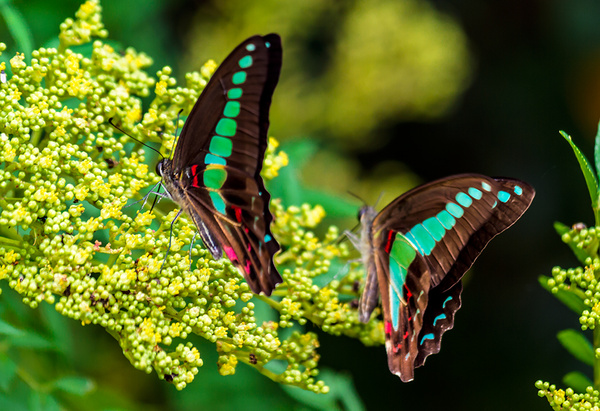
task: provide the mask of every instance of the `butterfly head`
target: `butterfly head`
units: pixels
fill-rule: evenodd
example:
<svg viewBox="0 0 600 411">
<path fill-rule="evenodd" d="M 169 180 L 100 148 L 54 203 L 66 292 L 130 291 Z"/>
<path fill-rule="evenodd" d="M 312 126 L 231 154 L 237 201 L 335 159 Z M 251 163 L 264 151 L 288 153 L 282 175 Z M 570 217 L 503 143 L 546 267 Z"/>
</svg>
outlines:
<svg viewBox="0 0 600 411">
<path fill-rule="evenodd" d="M 166 159 L 162 159 L 156 164 L 156 168 L 155 170 L 158 175 L 162 177 L 164 174 L 164 168 Z"/>
</svg>

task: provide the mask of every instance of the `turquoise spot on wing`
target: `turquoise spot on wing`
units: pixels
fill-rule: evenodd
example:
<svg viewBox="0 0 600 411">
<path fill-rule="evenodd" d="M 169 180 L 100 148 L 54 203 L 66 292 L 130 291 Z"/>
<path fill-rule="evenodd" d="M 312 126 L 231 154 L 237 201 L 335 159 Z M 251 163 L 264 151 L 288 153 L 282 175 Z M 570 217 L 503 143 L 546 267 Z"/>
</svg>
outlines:
<svg viewBox="0 0 600 411">
<path fill-rule="evenodd" d="M 389 255 L 390 284 L 389 285 L 390 307 L 392 318 L 392 322 L 394 329 L 398 329 L 399 317 L 399 310 L 401 298 L 402 288 L 405 282 L 408 268 L 416 256 L 416 251 L 407 238 L 400 233 L 397 233 L 391 249 Z"/>
<path fill-rule="evenodd" d="M 508 201 L 510 197 L 510 194 L 504 191 L 499 191 L 497 195 L 499 200 L 504 203 Z"/>
<path fill-rule="evenodd" d="M 410 231 L 414 239 L 415 239 L 420 250 L 423 251 L 422 255 L 429 255 L 435 246 L 436 243 L 434 239 L 425 228 L 422 224 L 416 224 Z"/>
<path fill-rule="evenodd" d="M 237 99 L 241 97 L 242 95 L 242 89 L 240 88 L 233 88 L 229 90 L 228 89 L 227 96 L 230 99 Z"/>
<path fill-rule="evenodd" d="M 256 48 L 257 47 L 253 44 L 249 44 L 246 46 L 246 50 L 250 51 L 254 51 Z"/>
<path fill-rule="evenodd" d="M 245 71 L 241 71 L 234 73 L 232 77 L 232 83 L 238 85 L 244 83 L 246 79 L 246 75 L 247 76 Z"/>
<path fill-rule="evenodd" d="M 221 118 L 217 124 L 216 129 L 215 128 L 216 133 L 222 136 L 231 137 L 235 135 L 237 127 L 237 124 L 235 120 L 228 118 Z"/>
<path fill-rule="evenodd" d="M 232 153 L 232 144 L 233 144 L 231 140 L 227 138 L 218 136 L 214 136 L 210 141 L 209 150 L 212 154 L 217 155 L 221 157 L 229 157 Z"/>
<path fill-rule="evenodd" d="M 216 210 L 222 214 L 225 214 L 226 210 L 226 207 L 223 199 L 220 194 L 216 191 L 209 191 L 209 195 L 214 206 Z"/>
<path fill-rule="evenodd" d="M 453 298 L 454 297 L 450 296 L 443 302 L 442 308 L 446 308 L 445 307 L 448 301 L 452 300 Z"/>
<path fill-rule="evenodd" d="M 479 190 L 473 187 L 470 187 L 468 190 L 468 194 L 475 199 L 478 200 L 482 198 L 482 192 Z"/>
<path fill-rule="evenodd" d="M 434 328 L 435 326 L 437 321 L 446 318 L 446 314 L 443 314 L 443 313 L 439 315 L 434 319 L 433 324 Z"/>
<path fill-rule="evenodd" d="M 446 211 L 448 211 L 453 217 L 458 218 L 462 217 L 464 213 L 464 210 L 459 206 L 454 203 L 451 202 L 446 205 Z"/>
<path fill-rule="evenodd" d="M 455 225 L 456 221 L 454 217 L 448 212 L 448 211 L 444 210 L 437 214 L 437 218 L 446 230 L 449 230 Z"/>
<path fill-rule="evenodd" d="M 425 340 L 433 340 L 434 338 L 434 334 L 432 333 L 427 333 L 429 334 L 424 335 L 421 340 L 420 345 L 422 345 L 423 344 Z"/>
<path fill-rule="evenodd" d="M 204 171 L 203 178 L 204 183 L 206 187 L 216 190 L 220 189 L 223 185 L 227 177 L 227 173 L 224 169 L 220 168 L 209 168 Z"/>
<path fill-rule="evenodd" d="M 266 48 L 270 48 L 271 45 L 270 42 L 265 42 L 265 44 Z"/>
<path fill-rule="evenodd" d="M 390 258 L 394 260 L 403 267 L 408 268 L 416 256 L 416 250 L 408 240 L 405 235 L 400 234 L 402 233 L 397 233 L 394 242 L 390 251 Z M 403 281 L 402 283 L 399 285 L 403 285 Z"/>
<path fill-rule="evenodd" d="M 210 154 L 206 154 L 204 162 L 208 165 L 209 164 L 226 165 L 226 161 L 224 158 L 208 153 Z"/>
<path fill-rule="evenodd" d="M 239 66 L 242 68 L 247 68 L 251 66 L 253 61 L 251 56 L 249 55 L 242 57 L 239 61 Z"/>
<path fill-rule="evenodd" d="M 487 183 L 486 182 L 482 182 L 482 188 L 486 191 L 491 191 L 492 187 Z"/>
<path fill-rule="evenodd" d="M 442 239 L 446 231 L 444 227 L 436 217 L 432 217 L 425 220 L 422 224 L 432 236 L 436 242 Z"/>
<path fill-rule="evenodd" d="M 455 198 L 458 203 L 462 206 L 466 208 L 468 208 L 472 203 L 472 199 L 466 194 L 463 192 L 461 192 L 457 194 Z"/>
<path fill-rule="evenodd" d="M 227 117 L 236 117 L 239 115 L 241 107 L 240 103 L 237 101 L 228 101 L 225 106 L 224 111 L 224 115 Z"/>
<path fill-rule="evenodd" d="M 399 319 L 399 315 L 400 299 L 394 290 L 391 283 L 389 289 L 389 295 L 390 307 L 389 307 L 392 319 L 392 325 L 395 331 L 398 329 Z"/>
<path fill-rule="evenodd" d="M 494 203 L 492 207 L 493 210 L 497 205 L 497 201 L 494 201 Z"/>
<path fill-rule="evenodd" d="M 264 238 L 265 243 L 271 241 L 272 239 L 272 237 L 268 234 L 266 234 Z"/>
<path fill-rule="evenodd" d="M 522 195 L 523 191 L 521 187 L 517 185 L 514 188 L 514 193 L 517 195 Z"/>
</svg>

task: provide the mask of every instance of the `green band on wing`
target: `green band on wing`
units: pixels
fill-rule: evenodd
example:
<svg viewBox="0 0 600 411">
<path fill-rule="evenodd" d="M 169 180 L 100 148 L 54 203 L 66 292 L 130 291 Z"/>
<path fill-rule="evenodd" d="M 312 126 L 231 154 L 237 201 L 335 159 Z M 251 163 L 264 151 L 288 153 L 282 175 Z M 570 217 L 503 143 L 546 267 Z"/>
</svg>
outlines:
<svg viewBox="0 0 600 411">
<path fill-rule="evenodd" d="M 455 198 L 458 203 L 462 206 L 466 208 L 467 208 L 471 205 L 473 200 L 468 195 L 463 192 L 459 192 L 456 196 Z"/>
<path fill-rule="evenodd" d="M 482 198 L 482 192 L 479 190 L 473 187 L 470 187 L 468 190 L 468 194 L 475 199 L 478 200 Z"/>
<path fill-rule="evenodd" d="M 252 58 L 250 55 L 246 55 L 240 59 L 238 63 L 241 68 L 247 68 L 251 66 L 253 61 L 252 62 Z"/>
<path fill-rule="evenodd" d="M 229 90 L 228 89 L 227 96 L 230 99 L 237 99 L 241 97 L 242 95 L 242 89 L 240 88 L 233 88 Z"/>
<path fill-rule="evenodd" d="M 408 268 L 416 256 L 416 252 L 414 248 L 405 237 L 401 233 L 397 233 L 391 249 L 389 255 L 390 287 L 390 307 L 392 318 L 392 324 L 394 329 L 398 329 L 399 316 L 399 306 L 401 299 L 402 291 L 406 278 Z"/>
<path fill-rule="evenodd" d="M 501 202 L 505 203 L 509 200 L 510 196 L 510 194 L 504 191 L 499 191 L 497 195 L 498 198 Z"/>
<path fill-rule="evenodd" d="M 235 135 L 237 127 L 237 124 L 235 120 L 228 118 L 221 118 L 217 124 L 216 129 L 215 128 L 216 133 L 222 136 L 231 137 Z"/>
<path fill-rule="evenodd" d="M 209 149 L 210 153 L 222 157 L 229 157 L 232 153 L 232 143 L 231 139 L 219 136 L 213 136 L 210 142 Z"/>
<path fill-rule="evenodd" d="M 215 208 L 219 213 L 224 214 L 226 213 L 226 207 L 223 199 L 219 193 L 220 192 L 214 191 L 209 191 L 209 195 L 213 204 Z"/>
<path fill-rule="evenodd" d="M 452 216 L 456 218 L 460 218 L 464 214 L 464 210 L 461 207 L 454 203 L 451 202 L 446 205 L 446 211 L 448 211 Z"/>
<path fill-rule="evenodd" d="M 205 159 L 204 161 L 206 165 L 212 164 L 225 166 L 227 161 L 223 158 L 209 153 L 210 154 L 206 154 Z"/>
<path fill-rule="evenodd" d="M 444 227 L 436 217 L 432 217 L 425 220 L 422 224 L 429 233 L 433 237 L 436 242 L 442 239 L 446 231 Z"/>
<path fill-rule="evenodd" d="M 237 101 L 228 101 L 226 104 L 223 112 L 226 117 L 236 117 L 239 115 L 241 106 L 239 102 Z"/>
<path fill-rule="evenodd" d="M 241 71 L 234 73 L 232 77 L 232 83 L 238 85 L 244 83 L 246 80 L 246 76 L 247 76 L 245 71 Z"/>
<path fill-rule="evenodd" d="M 209 168 L 204 171 L 203 178 L 204 183 L 206 187 L 212 189 L 216 190 L 220 189 L 223 185 L 227 177 L 227 172 L 222 168 Z"/>
<path fill-rule="evenodd" d="M 410 231 L 405 234 L 406 238 L 414 244 L 419 251 L 421 255 L 429 255 L 435 246 L 436 242 L 423 225 L 417 223 Z"/>
<path fill-rule="evenodd" d="M 437 218 L 444 227 L 446 230 L 450 230 L 456 224 L 456 220 L 448 211 L 444 210 L 437 214 Z"/>
</svg>

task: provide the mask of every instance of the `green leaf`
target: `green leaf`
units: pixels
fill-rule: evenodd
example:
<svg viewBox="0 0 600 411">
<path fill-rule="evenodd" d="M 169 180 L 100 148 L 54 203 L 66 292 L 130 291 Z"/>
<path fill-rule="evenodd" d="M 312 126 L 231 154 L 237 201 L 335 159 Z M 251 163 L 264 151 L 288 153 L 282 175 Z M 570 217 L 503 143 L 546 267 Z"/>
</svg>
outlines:
<svg viewBox="0 0 600 411">
<path fill-rule="evenodd" d="M 575 243 L 568 243 L 568 245 L 578 260 L 583 264 L 585 264 L 585 260 L 590 257 L 589 253 L 582 249 L 577 247 Z M 554 227 L 557 233 L 562 237 L 562 235 L 571 231 L 570 227 L 564 224 L 559 222 L 555 222 Z"/>
<path fill-rule="evenodd" d="M 568 134 L 563 131 L 560 131 L 561 135 L 568 141 L 571 146 L 576 156 L 585 179 L 591 199 L 592 207 L 594 211 L 596 217 L 596 212 L 598 209 L 598 181 L 595 173 L 590 163 L 584 155 L 574 143 L 572 139 Z M 598 218 L 595 219 L 598 221 Z"/>
<path fill-rule="evenodd" d="M 594 351 L 592 345 L 586 337 L 581 332 L 571 329 L 566 329 L 558 333 L 557 336 L 560 342 L 574 357 L 588 365 L 593 366 L 594 360 Z"/>
<path fill-rule="evenodd" d="M 16 44 L 17 51 L 24 53 L 26 57 L 27 61 L 29 61 L 31 57 L 33 49 L 33 38 L 28 26 L 19 10 L 14 6 L 10 0 L 0 0 L 0 12 Z"/>
<path fill-rule="evenodd" d="M 57 380 L 52 383 L 53 388 L 59 390 L 70 393 L 75 395 L 84 396 L 96 389 L 96 385 L 93 380 L 83 377 L 65 377 Z"/>
<path fill-rule="evenodd" d="M 335 411 L 339 410 L 352 411 L 362 411 L 366 409 L 355 388 L 352 382 L 351 377 L 328 369 L 323 369 L 319 376 L 330 388 L 330 392 L 326 395 L 316 394 L 296 387 L 286 386 L 281 387 L 289 396 L 313 409 L 328 411 L 330 410 Z"/>
<path fill-rule="evenodd" d="M 595 160 L 596 172 L 600 172 L 600 123 L 599 123 L 597 132 L 595 140 L 595 154 L 594 152 Z"/>
<path fill-rule="evenodd" d="M 17 347 L 33 349 L 44 350 L 52 350 L 56 349 L 56 345 L 50 340 L 44 336 L 34 332 L 24 331 L 23 333 L 17 336 L 14 336 L 8 339 L 9 343 L 13 346 Z"/>
<path fill-rule="evenodd" d="M 21 330 L 2 320 L 0 320 L 0 335 L 13 336 L 19 336 L 23 335 L 24 332 Z"/>
<path fill-rule="evenodd" d="M 558 290 L 558 293 L 553 293 L 560 301 L 577 314 L 580 315 L 587 307 L 584 303 L 582 298 L 575 294 L 574 292 L 566 290 Z M 547 283 L 549 277 L 542 275 L 538 277 L 539 283 L 543 288 L 552 293 L 551 287 Z"/>
<path fill-rule="evenodd" d="M 16 374 L 17 366 L 5 353 L 0 353 L 0 389 L 6 392 L 8 391 L 10 384 L 13 380 Z"/>
<path fill-rule="evenodd" d="M 582 392 L 586 392 L 587 387 L 594 386 L 592 382 L 587 376 L 580 372 L 574 371 L 575 372 L 570 372 L 566 374 L 563 378 L 563 382 L 569 387 L 575 390 L 573 391 L 584 393 Z"/>
</svg>

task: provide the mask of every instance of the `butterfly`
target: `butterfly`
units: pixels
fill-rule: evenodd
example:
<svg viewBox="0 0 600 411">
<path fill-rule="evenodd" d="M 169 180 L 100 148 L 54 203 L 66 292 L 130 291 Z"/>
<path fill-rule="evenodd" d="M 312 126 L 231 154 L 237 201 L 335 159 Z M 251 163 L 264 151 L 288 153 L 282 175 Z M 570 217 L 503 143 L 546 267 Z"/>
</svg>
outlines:
<svg viewBox="0 0 600 411">
<path fill-rule="evenodd" d="M 389 369 L 405 382 L 413 380 L 415 368 L 423 365 L 427 356 L 440 352 L 442 334 L 453 327 L 455 314 L 461 305 L 462 278 L 491 239 L 514 224 L 529 207 L 535 195 L 535 190 L 526 183 L 515 179 L 490 177 L 474 174 L 465 174 L 447 177 L 418 187 L 398 197 L 378 213 L 373 207 L 365 206 L 360 210 L 361 236 L 351 235 L 350 239 L 360 249 L 367 276 L 363 292 L 359 301 L 359 320 L 368 322 L 381 297 Z"/>
<path fill-rule="evenodd" d="M 243 275 L 253 292 L 268 295 L 282 279 L 273 262 L 273 255 L 281 248 L 269 229 L 273 218 L 269 210 L 270 196 L 260 175 L 266 149 L 270 107 L 273 93 L 279 78 L 282 59 L 281 39 L 277 34 L 250 37 L 235 48 L 217 69 L 202 92 L 185 123 L 171 159 L 161 159 L 156 169 L 170 198 L 181 206 L 178 216 L 183 210 L 191 217 L 204 244 L 215 259 L 221 259 L 224 253 Z"/>
</svg>

